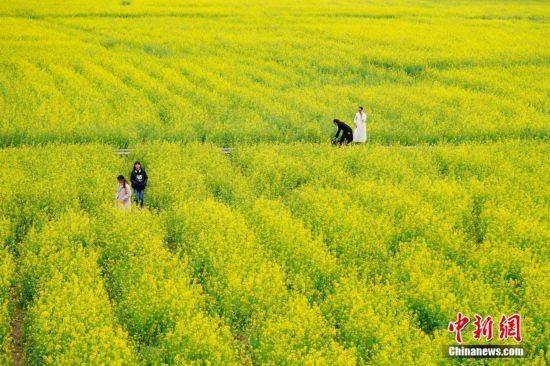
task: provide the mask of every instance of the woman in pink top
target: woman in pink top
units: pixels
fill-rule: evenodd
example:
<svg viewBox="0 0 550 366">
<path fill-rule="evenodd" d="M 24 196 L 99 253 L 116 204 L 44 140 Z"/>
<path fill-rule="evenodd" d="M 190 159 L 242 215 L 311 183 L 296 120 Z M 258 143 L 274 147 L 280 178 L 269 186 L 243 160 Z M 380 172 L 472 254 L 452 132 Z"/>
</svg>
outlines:
<svg viewBox="0 0 550 366">
<path fill-rule="evenodd" d="M 129 211 L 131 208 L 131 190 L 130 186 L 127 181 L 123 175 L 119 175 L 117 179 L 118 181 L 118 187 L 116 195 L 116 199 L 119 207 L 122 209 Z"/>
</svg>

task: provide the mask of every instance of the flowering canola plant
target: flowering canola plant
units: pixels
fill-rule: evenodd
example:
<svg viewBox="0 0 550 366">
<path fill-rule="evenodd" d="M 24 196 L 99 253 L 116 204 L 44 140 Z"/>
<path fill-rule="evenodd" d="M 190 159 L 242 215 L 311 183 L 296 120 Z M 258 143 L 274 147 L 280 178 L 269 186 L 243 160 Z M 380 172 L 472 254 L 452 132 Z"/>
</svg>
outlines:
<svg viewBox="0 0 550 366">
<path fill-rule="evenodd" d="M 496 143 L 410 148 L 375 146 L 340 149 L 316 145 L 242 146 L 228 159 L 215 146 L 204 144 L 150 143 L 137 145 L 133 154 L 141 154 L 151 180 L 145 196 L 151 207 L 124 214 L 113 207 L 114 178 L 136 157 L 113 158 L 108 145 L 57 145 L 2 150 L 4 166 L 17 182 L 1 186 L 2 268 L 1 296 L 4 360 L 11 359 L 11 310 L 22 304 L 25 361 L 32 364 L 97 363 L 102 359 L 121 364 L 158 363 L 265 364 L 446 364 L 439 350 L 454 339 L 446 328 L 457 312 L 489 314 L 523 314 L 523 344 L 532 363 L 546 359 L 547 286 L 549 230 L 543 208 L 547 197 L 548 167 L 541 153 L 549 150 L 544 142 L 509 141 Z M 35 176 L 45 169 L 63 189 L 56 190 L 35 180 Z M 95 168 L 104 176 L 90 178 L 83 166 Z M 9 296 L 18 281 L 21 300 Z M 90 195 L 90 181 L 99 188 Z M 183 163 L 187 168 L 173 177 Z"/>
<path fill-rule="evenodd" d="M 550 62 L 549 7 L 542 1 L 449 2 L 417 1 L 204 0 L 198 3 L 161 0 L 71 1 L 4 0 L 0 2 L 0 278 L 0 365 L 104 365 L 442 365 L 463 363 L 443 356 L 441 347 L 455 343 L 454 322 L 458 314 L 495 316 L 495 335 L 501 314 L 521 314 L 524 357 L 518 363 L 546 365 L 548 357 L 550 272 L 549 167 L 548 123 Z M 140 160 L 149 175 L 144 210 L 119 211 L 113 203 L 118 174 L 128 177 L 133 161 Z M 336 148 L 325 143 L 334 132 L 333 117 L 349 122 L 360 103 L 367 113 L 368 144 Z M 490 345 L 518 345 L 518 340 L 494 337 Z M 464 345 L 481 344 L 465 329 L 462 334 Z M 130 147 L 129 156 L 113 154 L 114 149 Z M 230 154 L 220 154 L 220 147 L 232 147 Z"/>
</svg>

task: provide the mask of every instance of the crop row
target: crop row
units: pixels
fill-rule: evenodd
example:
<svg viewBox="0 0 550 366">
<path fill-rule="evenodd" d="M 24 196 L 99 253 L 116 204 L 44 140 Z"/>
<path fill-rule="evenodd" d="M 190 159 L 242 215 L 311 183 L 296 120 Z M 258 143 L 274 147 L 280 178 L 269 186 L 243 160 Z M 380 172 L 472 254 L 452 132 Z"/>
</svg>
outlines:
<svg viewBox="0 0 550 366">
<path fill-rule="evenodd" d="M 190 271 L 185 262 L 177 260 L 162 243 L 164 235 L 157 219 L 144 211 L 130 220 L 122 213 L 112 212 L 108 214 L 101 214 L 92 222 L 96 235 L 96 244 L 100 253 L 99 261 L 106 277 L 106 287 L 113 300 L 115 311 L 119 320 L 138 344 L 140 352 L 147 363 L 185 364 L 189 363 L 236 364 L 239 360 L 238 351 L 230 335 L 229 330 L 220 320 L 210 316 L 205 311 L 205 299 L 201 293 L 200 287 L 193 283 Z"/>
<path fill-rule="evenodd" d="M 335 339 L 335 330 L 326 322 L 317 306 L 309 304 L 306 298 L 293 290 L 290 283 L 285 283 L 285 272 L 274 260 L 270 259 L 264 248 L 247 226 L 243 217 L 226 206 L 211 200 L 180 205 L 165 215 L 167 238 L 181 247 L 181 257 L 188 258 L 196 276 L 212 299 L 212 310 L 226 319 L 238 335 L 246 339 L 253 359 L 261 363 L 269 362 L 291 364 L 301 364 L 311 362 L 327 364 L 355 364 L 353 350 L 345 350 Z"/>
<path fill-rule="evenodd" d="M 45 364 L 58 365 L 81 364 L 100 364 L 127 365 L 135 363 L 135 354 L 126 333 L 117 323 L 111 308 L 109 298 L 103 284 L 100 268 L 97 264 L 98 253 L 90 247 L 90 222 L 74 213 L 67 213 L 58 221 L 53 221 L 36 230 L 32 230 L 21 247 L 22 291 L 25 302 L 24 336 L 26 345 L 24 359 L 29 364 Z"/>
</svg>

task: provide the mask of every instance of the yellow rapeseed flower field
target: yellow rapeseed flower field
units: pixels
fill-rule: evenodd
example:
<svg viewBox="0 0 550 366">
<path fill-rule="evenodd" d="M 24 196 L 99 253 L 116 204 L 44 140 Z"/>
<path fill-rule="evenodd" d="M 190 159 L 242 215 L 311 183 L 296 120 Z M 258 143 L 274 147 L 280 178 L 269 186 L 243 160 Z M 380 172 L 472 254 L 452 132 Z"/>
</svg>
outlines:
<svg viewBox="0 0 550 366">
<path fill-rule="evenodd" d="M 411 144 L 422 142 L 492 140 L 507 138 L 544 138 L 548 131 L 548 92 L 550 45 L 547 22 L 548 6 L 543 2 L 485 2 L 346 1 L 294 1 L 208 0 L 199 3 L 153 0 L 71 1 L 4 0 L 0 5 L 1 36 L 0 144 L 5 146 L 26 143 L 99 141 L 126 144 L 142 139 L 209 141 L 217 143 L 254 142 L 325 141 L 333 117 L 350 121 L 357 105 L 364 104 L 369 118 L 372 141 Z"/>
<path fill-rule="evenodd" d="M 547 365 L 550 334 L 550 214 L 550 144 L 550 6 L 544 1 L 318 0 L 293 1 L 207 0 L 198 2 L 167 0 L 2 0 L 0 12 L 0 365 L 486 365 L 500 361 L 447 358 L 442 349 L 457 344 L 449 326 L 460 312 L 472 319 L 462 333 L 464 344 L 522 346 L 526 355 L 510 363 Z M 128 176 L 135 160 L 141 161 L 149 177 L 143 210 L 122 211 L 114 205 L 118 174 Z M 351 124 L 357 105 L 365 106 L 369 139 L 365 145 L 330 146 L 334 117 Z M 501 338 L 501 315 L 521 314 L 521 341 Z M 472 333 L 475 314 L 495 318 L 493 340 L 475 340 Z M 114 154 L 119 148 L 129 148 L 128 156 Z M 220 154 L 221 147 L 231 147 L 230 154 Z"/>
</svg>

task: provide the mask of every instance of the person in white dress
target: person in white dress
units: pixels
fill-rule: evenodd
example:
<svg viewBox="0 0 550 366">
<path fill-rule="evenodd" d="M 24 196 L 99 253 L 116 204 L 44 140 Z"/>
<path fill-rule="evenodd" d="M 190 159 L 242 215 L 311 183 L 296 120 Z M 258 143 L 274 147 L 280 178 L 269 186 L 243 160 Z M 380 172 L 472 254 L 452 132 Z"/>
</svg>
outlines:
<svg viewBox="0 0 550 366">
<path fill-rule="evenodd" d="M 359 106 L 357 112 L 355 116 L 354 121 L 355 128 L 353 136 L 353 142 L 362 143 L 366 142 L 367 138 L 366 118 L 367 118 L 362 106 Z"/>
</svg>

